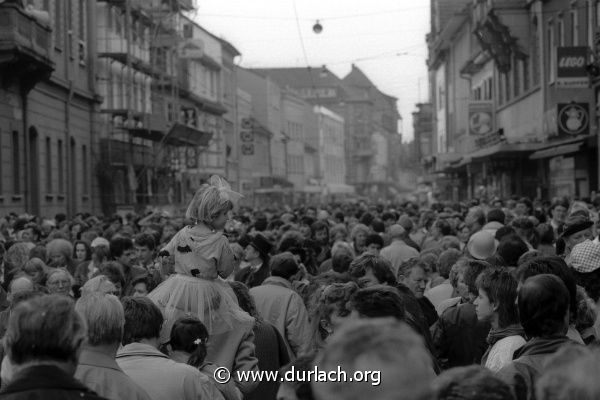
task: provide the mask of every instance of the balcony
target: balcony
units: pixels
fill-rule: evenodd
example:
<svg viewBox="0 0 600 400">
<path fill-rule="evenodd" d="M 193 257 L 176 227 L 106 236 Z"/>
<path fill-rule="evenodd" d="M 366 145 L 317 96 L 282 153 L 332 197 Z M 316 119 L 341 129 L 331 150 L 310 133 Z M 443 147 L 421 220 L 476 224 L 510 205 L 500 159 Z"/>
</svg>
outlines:
<svg viewBox="0 0 600 400">
<path fill-rule="evenodd" d="M 2 75 L 8 75 L 14 77 L 22 78 L 25 86 L 31 88 L 38 82 L 48 78 L 54 69 L 54 63 L 51 58 L 52 45 L 51 38 L 51 29 L 43 25 L 15 4 L 0 5 L 0 70 Z"/>
</svg>

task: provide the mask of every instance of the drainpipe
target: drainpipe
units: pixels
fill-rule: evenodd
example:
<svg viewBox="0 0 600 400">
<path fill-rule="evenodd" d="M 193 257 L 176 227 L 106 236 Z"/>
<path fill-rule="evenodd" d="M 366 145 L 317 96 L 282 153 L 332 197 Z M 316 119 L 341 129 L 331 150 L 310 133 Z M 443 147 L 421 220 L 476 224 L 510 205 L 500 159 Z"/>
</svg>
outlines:
<svg viewBox="0 0 600 400">
<path fill-rule="evenodd" d="M 21 82 L 20 92 L 22 103 L 22 114 L 24 147 L 24 159 L 25 163 L 24 174 L 24 185 L 23 189 L 24 197 L 24 204 L 25 212 L 35 213 L 39 210 L 30 210 L 33 203 L 32 194 L 30 189 L 31 181 L 29 170 L 31 166 L 30 159 L 30 145 L 29 141 L 28 124 L 29 119 L 28 116 L 28 90 L 22 88 L 23 82 Z"/>
<path fill-rule="evenodd" d="M 66 168 L 66 211 L 69 218 L 74 215 L 75 211 L 74 209 L 75 205 L 73 203 L 74 193 L 76 186 L 76 182 L 71 181 L 73 167 L 71 157 L 71 143 L 70 139 L 71 135 L 71 114 L 72 100 L 74 92 L 73 84 L 73 80 L 69 78 L 69 86 L 67 99 L 65 101 L 65 127 L 64 150 L 63 156 L 65 157 L 66 163 L 65 162 Z"/>
</svg>

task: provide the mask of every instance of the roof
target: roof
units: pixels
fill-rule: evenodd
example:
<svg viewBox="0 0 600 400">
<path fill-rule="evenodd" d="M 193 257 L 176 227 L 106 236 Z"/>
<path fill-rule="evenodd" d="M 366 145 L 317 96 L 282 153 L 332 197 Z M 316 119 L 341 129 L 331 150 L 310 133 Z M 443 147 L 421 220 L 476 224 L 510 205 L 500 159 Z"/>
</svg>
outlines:
<svg viewBox="0 0 600 400">
<path fill-rule="evenodd" d="M 364 87 L 376 87 L 373 83 L 360 68 L 353 64 L 352 63 L 352 68 L 350 72 L 343 78 L 344 83 L 355 86 Z"/>
<path fill-rule="evenodd" d="M 282 87 L 325 87 L 341 86 L 342 80 L 325 67 L 307 67 L 293 68 L 251 68 L 249 70 L 269 78 L 273 80 Z"/>
<path fill-rule="evenodd" d="M 235 57 L 241 55 L 241 53 L 228 41 L 223 38 L 219 38 L 220 41 L 222 45 L 223 49 L 227 50 L 227 51 Z"/>
</svg>

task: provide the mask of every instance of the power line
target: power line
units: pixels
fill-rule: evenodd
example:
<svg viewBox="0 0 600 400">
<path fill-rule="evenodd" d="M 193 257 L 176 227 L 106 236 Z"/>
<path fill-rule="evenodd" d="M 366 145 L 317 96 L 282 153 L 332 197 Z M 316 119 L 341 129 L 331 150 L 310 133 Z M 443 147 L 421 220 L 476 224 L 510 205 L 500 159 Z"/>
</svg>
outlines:
<svg viewBox="0 0 600 400">
<path fill-rule="evenodd" d="M 307 21 L 316 21 L 314 20 L 326 21 L 357 18 L 399 13 L 425 9 L 430 7 L 426 6 L 424 7 L 418 7 L 399 9 L 394 9 L 385 11 L 366 13 L 345 15 L 325 17 L 301 18 L 297 15 L 297 10 L 295 10 L 296 16 L 294 17 L 281 17 L 273 16 L 251 15 L 229 14 L 206 14 L 198 13 L 198 17 L 217 18 L 245 19 L 266 20 L 274 21 L 278 20 L 283 21 L 296 21 L 300 20 Z"/>
</svg>

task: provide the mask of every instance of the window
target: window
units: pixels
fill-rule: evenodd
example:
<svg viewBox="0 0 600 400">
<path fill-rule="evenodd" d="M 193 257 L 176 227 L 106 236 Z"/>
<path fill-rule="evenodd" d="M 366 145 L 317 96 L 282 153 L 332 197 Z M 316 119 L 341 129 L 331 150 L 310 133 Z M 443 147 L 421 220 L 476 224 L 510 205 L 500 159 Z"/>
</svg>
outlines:
<svg viewBox="0 0 600 400">
<path fill-rule="evenodd" d="M 507 102 L 511 99 L 510 80 L 510 75 L 509 73 L 505 73 L 503 74 L 504 78 L 504 84 L 505 98 Z"/>
<path fill-rule="evenodd" d="M 498 77 L 498 92 L 497 90 L 498 96 L 498 104 L 503 104 L 504 102 L 504 94 L 503 90 L 504 84 L 503 80 L 504 78 L 504 74 L 499 74 Z"/>
<path fill-rule="evenodd" d="M 530 72 L 529 59 L 526 57 L 521 60 L 521 61 L 523 76 L 523 89 L 526 93 L 529 90 L 530 86 Z"/>
<path fill-rule="evenodd" d="M 73 23 L 73 6 L 72 1 L 66 1 L 66 20 L 68 39 L 67 48 L 69 56 L 72 58 L 74 57 L 74 53 L 73 44 L 74 40 Z"/>
<path fill-rule="evenodd" d="M 521 68 L 521 62 L 515 57 L 513 57 L 513 67 L 512 65 L 513 71 L 513 96 L 516 97 L 520 95 L 521 86 L 521 80 L 520 76 Z"/>
<path fill-rule="evenodd" d="M 588 46 L 593 49 L 594 41 L 594 28 L 595 30 L 594 21 L 595 18 L 594 13 L 594 2 L 590 0 L 588 0 L 587 5 L 587 36 Z"/>
<path fill-rule="evenodd" d="M 45 159 L 46 177 L 46 193 L 52 193 L 52 156 L 51 141 L 50 137 L 46 137 L 46 155 Z"/>
<path fill-rule="evenodd" d="M 78 5 L 78 36 L 79 40 L 86 41 L 86 26 L 87 28 L 86 20 L 87 10 L 86 6 L 87 0 L 79 0 Z"/>
<path fill-rule="evenodd" d="M 20 183 L 20 155 L 19 136 L 18 131 L 12 131 L 12 164 L 13 186 L 13 194 L 20 194 L 21 190 Z"/>
<path fill-rule="evenodd" d="M 545 61 L 548 66 L 549 64 L 549 82 L 554 82 L 555 78 L 556 58 L 555 53 L 556 49 L 555 44 L 555 36 L 554 25 L 552 21 L 549 21 L 547 32 L 548 42 L 547 52 L 549 59 Z"/>
<path fill-rule="evenodd" d="M 85 195 L 89 194 L 89 182 L 90 180 L 88 176 L 88 160 L 87 149 L 86 145 L 82 145 L 82 163 L 83 185 L 83 194 Z"/>
<path fill-rule="evenodd" d="M 58 140 L 57 159 L 58 157 L 58 190 L 59 194 L 64 194 L 64 161 L 63 144 L 62 140 Z"/>
<path fill-rule="evenodd" d="M 562 16 L 560 16 L 558 20 L 557 30 L 557 42 L 558 46 L 565 46 L 565 24 L 564 20 Z"/>
<path fill-rule="evenodd" d="M 532 28 L 531 55 L 531 60 L 532 82 L 533 86 L 539 85 L 540 81 L 540 36 L 538 30 L 538 21 L 535 17 L 532 22 Z"/>
<path fill-rule="evenodd" d="M 572 9 L 569 14 L 570 18 L 570 32 L 571 42 L 573 46 L 578 46 L 579 42 L 579 25 L 578 10 L 576 9 Z"/>
<path fill-rule="evenodd" d="M 54 0 L 54 11 L 53 15 L 54 19 L 53 29 L 54 39 L 54 46 L 59 49 L 63 48 L 64 41 L 63 32 L 63 2 L 58 0 Z"/>
</svg>

